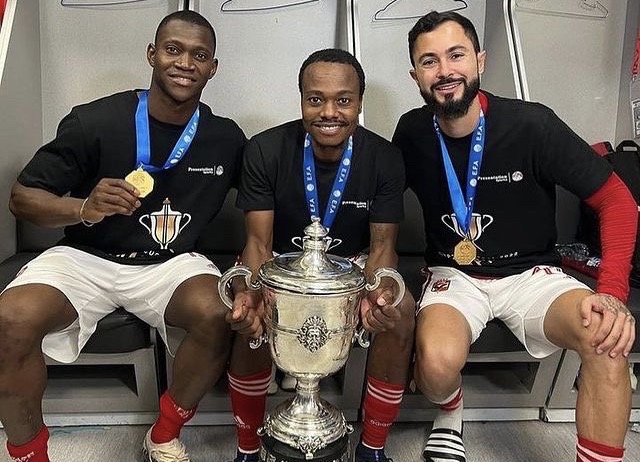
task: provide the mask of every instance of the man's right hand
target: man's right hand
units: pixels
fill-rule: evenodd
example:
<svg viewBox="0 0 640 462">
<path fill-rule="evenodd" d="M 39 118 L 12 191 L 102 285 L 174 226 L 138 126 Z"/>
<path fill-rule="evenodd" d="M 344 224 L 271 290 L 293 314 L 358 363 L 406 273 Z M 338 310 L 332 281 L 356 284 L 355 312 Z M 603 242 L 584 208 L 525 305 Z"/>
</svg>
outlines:
<svg viewBox="0 0 640 462">
<path fill-rule="evenodd" d="M 259 291 L 244 290 L 236 293 L 234 298 L 233 307 L 226 315 L 226 320 L 231 326 L 232 330 L 244 335 L 254 338 L 260 337 L 264 330 L 262 321 L 264 313 L 264 305 Z"/>
<path fill-rule="evenodd" d="M 106 217 L 118 214 L 130 216 L 142 204 L 138 198 L 139 192 L 135 187 L 123 179 L 102 178 L 88 196 L 86 201 L 82 210 L 81 219 L 91 223 L 97 223 L 101 221 Z"/>
</svg>

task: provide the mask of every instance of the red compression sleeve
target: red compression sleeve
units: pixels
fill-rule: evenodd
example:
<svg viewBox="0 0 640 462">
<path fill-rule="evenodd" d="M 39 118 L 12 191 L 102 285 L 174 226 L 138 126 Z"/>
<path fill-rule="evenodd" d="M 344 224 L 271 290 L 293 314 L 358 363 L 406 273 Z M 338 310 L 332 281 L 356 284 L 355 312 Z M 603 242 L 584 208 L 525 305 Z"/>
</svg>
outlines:
<svg viewBox="0 0 640 462">
<path fill-rule="evenodd" d="M 600 293 L 606 293 L 614 296 L 626 303 L 629 291 L 629 276 L 631 269 L 631 258 L 634 251 L 638 221 L 638 207 L 632 195 L 619 177 L 614 172 L 599 190 L 584 201 L 598 214 L 601 240 L 601 252 L 602 258 L 599 268 L 596 291 Z"/>
</svg>

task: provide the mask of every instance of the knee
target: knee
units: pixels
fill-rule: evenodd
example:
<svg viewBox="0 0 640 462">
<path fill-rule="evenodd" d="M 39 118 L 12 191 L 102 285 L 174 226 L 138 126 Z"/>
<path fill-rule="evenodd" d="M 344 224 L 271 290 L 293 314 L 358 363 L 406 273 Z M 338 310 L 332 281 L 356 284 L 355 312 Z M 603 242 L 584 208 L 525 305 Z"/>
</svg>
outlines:
<svg viewBox="0 0 640 462">
<path fill-rule="evenodd" d="M 204 303 L 194 309 L 196 315 L 192 317 L 192 322 L 188 325 L 186 329 L 189 333 L 213 340 L 227 333 L 230 335 L 230 328 L 225 319 L 226 310 L 222 304 L 210 303 Z"/>
<path fill-rule="evenodd" d="M 39 327 L 38 320 L 33 312 L 26 307 L 15 303 L 7 304 L 3 298 L 0 298 L 0 370 L 7 366 L 9 362 L 16 363 L 20 363 L 35 347 L 39 347 L 44 336 Z"/>
<path fill-rule="evenodd" d="M 428 341 L 426 342 L 418 342 L 416 349 L 416 359 L 415 372 L 416 380 L 420 388 L 425 392 L 425 388 L 431 390 L 437 388 L 438 384 L 447 384 L 456 378 L 464 366 L 466 359 L 466 349 L 458 348 L 448 343 L 444 344 L 439 342 Z"/>
</svg>

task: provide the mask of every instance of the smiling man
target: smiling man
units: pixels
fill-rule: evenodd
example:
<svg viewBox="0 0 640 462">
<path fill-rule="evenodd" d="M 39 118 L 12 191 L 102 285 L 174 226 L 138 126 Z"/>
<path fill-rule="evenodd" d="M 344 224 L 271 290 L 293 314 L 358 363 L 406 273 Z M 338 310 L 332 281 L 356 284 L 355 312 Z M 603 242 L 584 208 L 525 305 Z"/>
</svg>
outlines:
<svg viewBox="0 0 640 462">
<path fill-rule="evenodd" d="M 348 52 L 337 49 L 326 49 L 311 54 L 303 64 L 299 72 L 302 118 L 268 130 L 251 138 L 246 149 L 237 204 L 245 211 L 247 241 L 241 260 L 256 273 L 262 263 L 272 258 L 274 254 L 301 250 L 298 244 L 312 216 L 319 217 L 333 239 L 330 253 L 351 258 L 362 266 L 369 277 L 378 267 L 397 267 L 395 247 L 398 224 L 403 217 L 404 169 L 399 151 L 386 140 L 358 125 L 365 85 L 365 77 L 360 63 Z M 391 307 L 387 302 L 393 299 L 387 289 L 373 291 L 365 297 L 361 306 L 361 318 L 364 326 L 374 334 L 369 360 L 364 410 L 363 434 L 355 456 L 357 462 L 386 461 L 384 447 L 389 428 L 397 416 L 404 390 L 413 336 L 415 303 L 408 291 L 398 307 Z M 264 347 L 255 352 L 249 350 L 246 346 L 233 351 L 229 377 L 230 389 L 239 438 L 237 462 L 257 461 L 260 441 L 255 432 L 263 420 L 266 393 L 271 371 L 268 349 Z M 259 294 L 238 289 L 235 294 L 234 311 L 227 315 L 234 329 L 243 335 L 258 335 L 261 330 Z M 357 387 L 362 384 L 344 384 Z"/>
<path fill-rule="evenodd" d="M 621 461 L 630 408 L 631 396 L 627 358 L 635 338 L 635 321 L 625 304 L 629 289 L 628 279 L 637 223 L 637 210 L 632 196 L 610 166 L 548 108 L 540 104 L 502 98 L 478 89 L 485 62 L 473 24 L 460 14 L 431 12 L 419 20 L 409 33 L 410 74 L 427 104 L 402 115 L 392 141 L 403 150 L 409 187 L 415 191 L 423 209 L 427 247 L 425 253 L 428 275 L 417 310 L 415 380 L 425 396 L 440 407 L 422 456 L 429 462 L 466 461 L 462 432 L 463 397 L 461 371 L 467 359 L 470 344 L 475 341 L 491 318 L 501 319 L 534 357 L 543 358 L 562 348 L 577 350 L 582 360 L 576 412 L 578 461 Z M 557 267 L 555 210 L 556 184 L 570 190 L 596 210 L 600 220 L 603 256 L 595 293 Z"/>
<path fill-rule="evenodd" d="M 191 418 L 200 399 L 224 371 L 230 348 L 231 332 L 216 287 L 220 272 L 210 260 L 193 252 L 197 238 L 221 207 L 228 191 L 236 182 L 246 137 L 234 121 L 213 115 L 210 108 L 199 101 L 203 88 L 217 71 L 216 38 L 211 24 L 198 13 L 183 11 L 166 16 L 158 26 L 154 43 L 147 47 L 147 60 L 153 69 L 150 90 L 125 91 L 75 108 L 60 123 L 56 138 L 38 150 L 13 187 L 9 208 L 19 218 L 45 227 L 65 227 L 65 239 L 26 265 L 0 296 L 0 415 L 8 440 L 8 452 L 14 461 L 47 462 L 48 431 L 42 420 L 41 402 L 47 379 L 43 353 L 63 363 L 73 362 L 97 326 L 98 321 L 120 306 L 157 329 L 175 354 L 172 384 L 160 399 L 160 416 L 144 439 L 147 460 L 155 462 L 189 462 L 188 454 L 178 438 L 182 426 Z M 167 325 L 187 331 L 179 346 L 167 335 Z M 216 175 L 203 174 L 203 168 L 215 169 Z"/>
</svg>

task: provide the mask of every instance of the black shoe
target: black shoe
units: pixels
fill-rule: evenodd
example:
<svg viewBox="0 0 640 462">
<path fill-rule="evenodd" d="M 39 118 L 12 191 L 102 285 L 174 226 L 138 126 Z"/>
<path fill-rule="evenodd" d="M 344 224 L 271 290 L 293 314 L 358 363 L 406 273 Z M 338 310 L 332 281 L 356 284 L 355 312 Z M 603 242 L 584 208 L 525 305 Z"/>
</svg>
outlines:
<svg viewBox="0 0 640 462">
<path fill-rule="evenodd" d="M 385 455 L 384 449 L 372 449 L 365 446 L 360 441 L 356 448 L 354 462 L 394 462 L 389 458 Z"/>
</svg>

